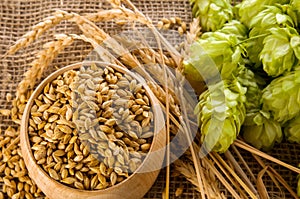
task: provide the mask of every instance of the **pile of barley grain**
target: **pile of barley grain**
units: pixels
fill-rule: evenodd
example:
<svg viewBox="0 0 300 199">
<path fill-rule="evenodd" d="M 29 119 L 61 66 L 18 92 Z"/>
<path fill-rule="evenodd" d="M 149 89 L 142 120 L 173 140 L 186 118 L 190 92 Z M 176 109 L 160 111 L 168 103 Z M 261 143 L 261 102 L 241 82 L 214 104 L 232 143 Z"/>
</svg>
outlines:
<svg viewBox="0 0 300 199">
<path fill-rule="evenodd" d="M 88 190 L 100 190 L 114 185 L 124 180 L 140 166 L 151 146 L 153 134 L 153 115 L 150 102 L 143 85 L 129 75 L 121 73 L 108 66 L 101 66 L 93 64 L 86 66 L 82 66 L 79 71 L 69 70 L 45 86 L 42 93 L 35 99 L 31 110 L 29 122 L 29 136 L 34 157 L 37 163 L 48 173 L 50 177 L 71 187 Z"/>
</svg>

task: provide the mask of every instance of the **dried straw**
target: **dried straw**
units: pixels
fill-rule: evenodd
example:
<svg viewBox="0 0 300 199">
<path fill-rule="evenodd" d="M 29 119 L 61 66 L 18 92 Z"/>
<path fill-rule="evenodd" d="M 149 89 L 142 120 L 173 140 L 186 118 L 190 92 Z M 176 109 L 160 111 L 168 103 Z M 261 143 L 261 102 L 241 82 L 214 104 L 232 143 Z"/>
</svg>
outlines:
<svg viewBox="0 0 300 199">
<path fill-rule="evenodd" d="M 292 171 L 296 172 L 296 173 L 300 174 L 300 169 L 286 163 L 279 160 L 278 159 L 271 156 L 251 146 L 247 144 L 241 140 L 237 139 L 233 144 L 238 147 L 250 152 L 253 154 L 257 155 L 268 160 L 280 165 L 289 169 Z"/>
<path fill-rule="evenodd" d="M 225 156 L 228 160 L 233 166 L 233 167 L 237 173 L 241 176 L 242 179 L 249 188 L 253 194 L 254 193 L 257 197 L 258 195 L 257 191 L 254 186 L 251 182 L 251 181 L 246 174 L 242 169 L 239 164 L 235 159 L 229 150 L 225 152 Z"/>
<path fill-rule="evenodd" d="M 265 167 L 264 169 L 259 172 L 257 182 L 258 192 L 259 194 L 261 199 L 268 199 L 270 198 L 267 190 L 263 182 L 263 179 L 262 178 L 266 171 L 267 171 L 268 167 Z"/>
<path fill-rule="evenodd" d="M 298 198 L 297 194 L 293 191 L 293 190 L 287 183 L 278 173 L 274 168 L 269 165 L 266 165 L 262 159 L 259 156 L 252 154 L 253 156 L 262 168 L 265 169 L 266 167 L 266 172 L 274 183 L 279 190 L 280 190 L 282 194 L 284 192 L 281 189 L 280 184 L 282 184 L 294 198 Z"/>
<path fill-rule="evenodd" d="M 236 155 L 237 155 L 238 158 L 246 169 L 246 170 L 250 175 L 251 179 L 253 182 L 256 181 L 256 178 L 253 173 L 249 166 L 240 153 L 234 145 L 231 146 L 231 147 Z"/>
<path fill-rule="evenodd" d="M 240 190 L 240 193 L 243 193 L 244 191 L 253 199 L 257 198 L 257 195 L 251 191 L 251 190 L 244 182 L 226 162 L 221 158 L 219 154 L 215 153 L 211 153 L 209 154 L 216 163 L 223 166 L 233 177 L 236 182 L 237 180 L 238 186 L 235 187 Z M 227 173 L 228 172 L 223 171 L 226 173 Z M 247 198 L 247 197 L 248 196 L 244 197 Z M 219 167 L 221 168 L 220 165 Z M 224 174 L 226 175 L 228 174 Z"/>
</svg>

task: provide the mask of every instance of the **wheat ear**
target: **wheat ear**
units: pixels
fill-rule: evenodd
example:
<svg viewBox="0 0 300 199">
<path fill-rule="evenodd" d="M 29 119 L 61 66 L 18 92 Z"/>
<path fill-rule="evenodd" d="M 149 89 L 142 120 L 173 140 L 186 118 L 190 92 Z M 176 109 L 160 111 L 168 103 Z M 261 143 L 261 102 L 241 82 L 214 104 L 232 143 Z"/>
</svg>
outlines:
<svg viewBox="0 0 300 199">
<path fill-rule="evenodd" d="M 11 115 L 12 120 L 16 123 L 19 123 L 23 113 L 25 106 L 26 102 L 30 97 L 36 82 L 41 78 L 43 73 L 47 68 L 56 56 L 64 49 L 68 46 L 72 44 L 74 40 L 81 40 L 91 44 L 92 46 L 96 47 L 97 43 L 93 40 L 82 35 L 70 34 L 71 35 L 59 34 L 55 36 L 55 41 L 47 42 L 43 47 L 44 49 L 40 51 L 37 55 L 35 60 L 31 63 L 31 67 L 25 74 L 24 78 L 18 85 L 16 94 L 17 98 L 13 101 Z"/>
<path fill-rule="evenodd" d="M 30 44 L 40 36 L 46 31 L 53 27 L 62 21 L 65 20 L 72 19 L 70 18 L 74 17 L 74 13 L 69 13 L 64 11 L 58 10 L 53 14 L 55 15 L 51 16 L 50 16 L 46 18 L 41 22 L 40 22 L 32 27 L 32 30 L 28 32 L 24 35 L 18 40 L 17 40 L 13 46 L 11 46 L 7 52 L 7 54 L 13 54 L 19 50 L 21 48 L 26 47 Z"/>
<path fill-rule="evenodd" d="M 37 80 L 39 80 L 42 76 L 44 69 L 48 67 L 48 66 L 51 62 L 65 47 L 70 45 L 73 41 L 73 38 L 68 36 L 64 34 L 59 34 L 61 35 L 56 35 L 56 41 L 52 41 L 47 43 L 43 46 L 44 49 L 38 53 L 35 60 L 30 64 L 31 68 L 25 73 L 25 77 L 24 78 L 20 83 L 17 88 L 17 99 L 21 95 L 25 93 L 29 89 L 33 89 Z"/>
</svg>

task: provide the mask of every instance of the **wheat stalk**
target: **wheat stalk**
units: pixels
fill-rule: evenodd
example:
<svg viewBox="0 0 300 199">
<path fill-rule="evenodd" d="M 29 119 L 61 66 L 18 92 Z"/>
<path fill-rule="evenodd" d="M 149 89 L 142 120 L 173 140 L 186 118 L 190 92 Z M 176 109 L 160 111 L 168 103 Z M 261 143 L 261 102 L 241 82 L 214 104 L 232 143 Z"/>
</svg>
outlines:
<svg viewBox="0 0 300 199">
<path fill-rule="evenodd" d="M 24 35 L 18 40 L 16 41 L 14 45 L 10 47 L 7 53 L 8 54 L 13 54 L 19 50 L 21 48 L 26 47 L 43 34 L 43 33 L 61 22 L 61 21 L 70 19 L 74 17 L 74 15 L 73 13 L 69 13 L 59 10 L 57 10 L 54 14 L 53 16 L 50 16 L 46 18 L 41 22 L 33 26 L 31 31 L 28 32 Z"/>
<path fill-rule="evenodd" d="M 77 18 L 76 22 L 78 26 L 86 37 L 94 40 L 100 45 L 106 46 L 105 47 L 106 54 L 109 54 L 109 50 L 113 51 L 118 56 L 120 57 L 120 60 L 124 63 L 122 64 L 119 62 L 123 67 L 128 66 L 132 68 L 133 68 L 140 65 L 139 61 L 125 48 L 117 41 L 113 38 L 111 37 L 87 18 L 80 16 L 75 17 Z"/>
<path fill-rule="evenodd" d="M 199 26 L 199 22 L 200 23 L 198 18 L 194 18 L 192 22 L 190 24 L 190 31 L 187 32 L 186 37 L 187 44 L 191 44 L 196 40 L 198 39 L 201 34 L 201 27 Z"/>
<path fill-rule="evenodd" d="M 53 37 L 55 37 L 55 41 L 47 42 L 49 43 L 44 44 L 43 49 L 43 50 L 38 53 L 35 60 L 30 64 L 31 68 L 25 73 L 25 77 L 24 78 L 18 86 L 17 91 L 17 96 L 19 99 L 19 96 L 23 94 L 29 89 L 33 89 L 35 85 L 36 81 L 40 80 L 44 71 L 49 67 L 50 63 L 56 58 L 58 54 L 68 46 L 72 44 L 75 39 L 84 41 L 91 44 L 92 46 L 97 47 L 97 43 L 94 40 L 83 35 L 69 34 L 71 35 L 62 34 L 58 34 Z"/>
<path fill-rule="evenodd" d="M 166 69 L 165 63 L 163 58 L 161 61 L 162 62 L 163 76 L 165 81 L 163 82 L 164 84 L 163 86 L 166 93 L 166 97 L 165 99 L 166 105 L 165 109 L 166 113 L 166 138 L 167 136 L 166 143 L 167 148 L 166 155 L 166 162 L 167 166 L 166 177 L 165 198 L 169 199 L 169 194 L 170 166 L 169 167 L 170 161 L 170 150 L 169 146 L 170 138 L 170 126 L 169 107 L 169 87 L 167 79 L 168 79 L 168 75 Z M 130 5 L 131 5 L 134 11 L 134 16 L 137 16 L 137 18 L 141 18 L 148 22 L 148 26 L 156 33 L 155 30 L 156 30 L 151 21 L 146 19 L 146 17 L 139 12 L 131 3 L 130 1 L 125 1 Z M 156 40 L 158 45 L 158 50 L 160 57 L 164 57 L 163 56 L 162 46 L 160 42 L 159 34 L 154 34 Z M 126 15 L 128 13 L 132 11 L 130 11 L 124 7 L 120 6 L 120 4 L 118 5 L 114 5 L 119 7 Z M 115 2 L 111 1 L 113 5 L 113 3 Z"/>
<path fill-rule="evenodd" d="M 191 44 L 198 39 L 201 33 L 201 27 L 199 25 L 199 20 L 198 18 L 194 18 L 192 22 L 190 24 L 190 29 L 186 34 L 186 39 L 183 44 L 185 50 L 182 52 L 182 56 L 184 57 L 188 57 L 190 53 L 190 48 Z M 179 65 L 181 66 L 177 69 L 182 72 L 183 72 L 184 68 L 183 69 L 183 65 Z"/>
<path fill-rule="evenodd" d="M 233 145 L 231 145 L 231 149 L 232 148 L 234 152 L 237 156 L 240 161 L 244 166 L 246 170 L 249 174 L 252 180 L 252 181 L 256 181 L 256 178 L 251 170 L 249 166 L 243 157 L 238 149 Z"/>
<path fill-rule="evenodd" d="M 164 101 L 165 99 L 166 110 L 165 110 L 167 117 L 167 128 L 168 130 L 169 112 L 169 96 L 168 82 L 167 84 L 168 77 L 166 74 L 166 70 L 163 58 L 161 61 L 163 72 L 164 81 L 166 82 L 164 86 L 164 90 L 165 96 Z M 174 51 L 172 47 L 170 47 L 169 43 L 159 34 L 155 28 L 150 25 L 149 27 L 150 27 L 154 34 L 158 43 L 158 47 L 160 55 L 160 57 L 163 57 L 162 49 L 161 47 L 162 43 L 169 51 L 170 52 L 174 52 L 174 55 L 177 55 L 176 51 Z M 198 186 L 202 189 L 202 181 L 204 181 L 200 179 L 204 179 L 202 170 L 200 165 L 199 164 L 199 158 L 195 153 L 193 146 L 190 146 L 190 149 L 192 152 L 193 159 L 196 170 L 196 174 L 198 182 Z M 188 130 L 188 124 L 185 128 L 185 132 L 188 139 L 190 140 L 189 137 L 190 137 L 190 133 Z M 166 192 L 166 198 L 168 198 L 168 167 L 167 169 L 167 180 L 166 185 L 167 183 Z M 174 60 L 177 65 L 180 65 L 181 60 L 177 58 L 179 57 L 175 57 Z M 202 198 L 204 198 L 205 197 L 204 192 L 205 191 L 201 190 Z M 133 5 L 133 8 L 137 14 L 139 12 Z M 160 89 L 160 93 L 157 94 L 161 94 L 162 90 L 163 89 Z M 167 131 L 167 136 L 169 136 L 169 134 Z M 187 120 L 186 115 L 184 118 Z M 167 157 L 169 157 L 169 154 L 167 154 Z M 183 119 L 180 120 L 183 122 Z M 163 99 L 160 100 L 163 101 Z"/>
<path fill-rule="evenodd" d="M 11 117 L 14 122 L 18 124 L 19 123 L 23 113 L 25 105 L 27 101 L 30 97 L 34 87 L 37 81 L 41 79 L 43 73 L 58 54 L 64 49 L 68 46 L 72 44 L 74 40 L 81 40 L 91 44 L 92 46 L 96 47 L 97 43 L 93 40 L 82 35 L 70 34 L 71 35 L 60 34 L 56 34 L 55 37 L 55 41 L 48 42 L 43 46 L 43 50 L 38 53 L 35 60 L 30 64 L 31 68 L 24 74 L 25 76 L 22 81 L 18 84 L 17 89 L 16 96 L 17 98 L 13 101 L 13 105 L 11 113 Z"/>
<path fill-rule="evenodd" d="M 132 22 L 139 21 L 144 24 L 147 24 L 148 22 L 144 23 L 146 22 L 143 20 L 139 20 L 131 13 L 129 13 L 125 14 L 124 11 L 121 10 L 117 8 L 113 8 L 115 9 L 106 10 L 102 10 L 96 13 L 88 14 L 84 16 L 89 20 L 93 22 L 100 22 L 114 20 L 118 20 L 118 21 L 122 20 L 126 20 L 126 22 Z"/>
<path fill-rule="evenodd" d="M 241 177 L 244 182 L 245 180 L 245 183 L 249 188 L 255 195 L 258 195 L 257 191 L 246 174 L 242 169 L 237 161 L 236 161 L 234 157 L 229 150 L 225 152 L 225 156 L 227 159 L 229 163 L 231 163 L 232 166 L 235 170 Z"/>
<path fill-rule="evenodd" d="M 169 96 L 168 94 L 170 110 L 174 116 L 175 114 L 178 118 L 180 115 L 180 109 L 178 105 L 178 99 L 176 99 L 174 91 L 175 91 L 175 77 L 171 76 L 171 72 L 167 69 L 168 73 L 168 77 L 165 79 L 163 75 L 162 60 L 163 58 L 166 66 L 170 66 L 174 67 L 174 62 L 171 61 L 165 62 L 173 58 L 168 59 L 164 54 L 162 57 L 158 55 L 158 53 L 152 49 L 148 48 L 140 49 L 136 53 L 138 57 L 140 57 L 142 61 L 145 65 L 146 70 L 150 73 L 152 77 L 157 79 L 158 83 L 162 84 L 163 82 L 167 80 L 168 81 L 169 89 Z M 148 83 L 151 90 L 155 93 L 157 98 L 165 105 L 166 105 L 166 100 L 165 100 L 167 96 L 165 90 L 160 86 L 156 83 L 154 83 L 154 80 Z"/>
<path fill-rule="evenodd" d="M 233 179 L 229 176 L 231 175 L 236 182 L 237 180 L 237 183 L 233 183 L 238 190 L 239 190 L 242 195 L 244 195 L 244 190 L 252 199 L 256 199 L 257 197 L 257 195 L 251 191 L 251 190 L 244 182 L 227 163 L 223 160 L 219 154 L 215 153 L 209 153 L 210 156 L 218 166 L 220 168 L 221 168 L 229 180 Z M 246 194 L 245 197 L 246 198 L 247 198 Z"/>
<path fill-rule="evenodd" d="M 76 23 L 80 29 L 86 37 L 92 39 L 99 44 L 103 42 L 108 36 L 103 30 L 99 28 L 94 24 L 93 24 L 89 21 L 83 17 L 81 16 L 77 16 L 76 19 Z"/>
<path fill-rule="evenodd" d="M 93 48 L 97 48 L 98 47 L 98 43 L 94 40 L 85 36 L 85 35 L 69 34 L 70 37 L 77 40 L 81 40 L 87 43 L 90 43 Z"/>
<path fill-rule="evenodd" d="M 198 186 L 198 182 L 196 177 L 196 173 L 193 165 L 190 165 L 192 164 L 186 161 L 185 163 L 183 160 L 181 160 L 179 159 L 174 162 L 175 170 L 176 170 L 181 174 L 196 187 L 196 190 L 200 192 L 200 190 Z"/>
<path fill-rule="evenodd" d="M 166 103 L 166 114 L 167 112 L 166 119 L 166 137 L 167 135 L 166 143 L 167 147 L 166 154 L 167 157 L 166 158 L 167 165 L 166 172 L 166 190 L 165 195 L 167 199 L 169 198 L 169 194 L 170 178 L 170 144 L 169 146 L 170 140 L 170 119 L 169 112 L 170 114 L 169 95 L 169 91 L 168 76 L 164 59 L 162 59 L 163 76 L 165 80 L 163 85 L 166 93 L 166 99 L 165 97 Z M 161 43 L 159 42 L 159 38 L 156 37 L 156 38 L 158 42 L 158 46 L 159 52 L 161 56 L 159 57 L 163 57 L 163 53 Z M 155 36 L 157 36 L 156 34 Z"/>
<path fill-rule="evenodd" d="M 43 45 L 43 50 L 38 53 L 35 60 L 30 64 L 31 68 L 25 73 L 25 77 L 24 78 L 20 83 L 17 88 L 17 98 L 18 98 L 28 90 L 34 88 L 36 81 L 40 79 L 42 76 L 44 70 L 48 67 L 51 62 L 64 48 L 68 46 L 73 42 L 73 38 L 68 36 L 64 34 L 59 34 L 61 35 L 56 35 L 56 41 L 52 41 L 47 43 Z"/>
<path fill-rule="evenodd" d="M 292 171 L 297 173 L 300 174 L 300 169 L 279 160 L 278 159 L 271 156 L 247 144 L 241 140 L 237 139 L 233 144 L 237 147 L 241 148 L 263 158 L 273 162 L 286 168 L 291 170 Z"/>
<path fill-rule="evenodd" d="M 175 170 L 179 172 L 181 174 L 189 181 L 193 184 L 198 192 L 201 192 L 201 188 L 199 186 L 198 181 L 196 176 L 196 172 L 194 167 L 192 158 L 189 150 L 184 156 L 188 158 L 189 159 L 184 161 L 180 159 L 174 162 Z M 210 186 L 208 186 L 206 192 L 205 192 L 208 198 L 225 198 L 224 194 L 222 193 L 221 192 L 218 186 L 218 183 L 214 174 L 209 168 L 203 160 L 201 163 L 204 170 L 204 176 L 209 182 Z"/>
<path fill-rule="evenodd" d="M 122 1 L 120 0 L 107 0 L 113 7 L 118 9 L 121 11 L 122 11 L 124 19 L 131 21 L 138 22 L 139 22 L 146 25 L 150 27 L 153 27 L 152 21 L 144 15 L 129 1 L 125 0 L 124 2 L 132 8 L 130 9 L 129 9 L 122 5 Z"/>
</svg>

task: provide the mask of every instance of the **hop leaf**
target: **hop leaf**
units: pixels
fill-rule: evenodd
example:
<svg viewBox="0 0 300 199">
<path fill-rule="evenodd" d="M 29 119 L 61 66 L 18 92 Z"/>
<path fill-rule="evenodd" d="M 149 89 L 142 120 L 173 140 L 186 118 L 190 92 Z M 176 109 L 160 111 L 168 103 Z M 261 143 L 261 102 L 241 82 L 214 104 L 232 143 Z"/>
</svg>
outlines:
<svg viewBox="0 0 300 199">
<path fill-rule="evenodd" d="M 232 20 L 233 16 L 232 6 L 231 5 L 229 0 L 190 0 L 190 1 L 192 5 L 192 12 L 194 17 L 199 17 L 201 26 L 204 31 L 215 31 L 221 28 L 227 22 Z"/>
<path fill-rule="evenodd" d="M 274 121 L 270 115 L 270 113 L 261 111 L 257 111 L 256 113 L 252 113 L 248 114 L 242 129 L 244 139 L 255 147 L 259 149 L 268 150 L 270 150 L 277 141 L 278 143 L 282 141 L 282 132 L 280 124 L 278 122 Z"/>
<path fill-rule="evenodd" d="M 287 140 L 291 142 L 295 142 L 300 143 L 300 116 L 298 116 L 288 122 L 284 129 L 285 137 L 286 135 Z"/>
<path fill-rule="evenodd" d="M 195 74 L 195 80 L 201 80 L 205 79 L 206 81 L 217 76 L 217 75 L 221 74 L 221 78 L 226 79 L 230 78 L 233 72 L 237 69 L 238 65 L 243 63 L 244 61 L 242 56 L 243 50 L 237 43 L 239 43 L 239 39 L 234 35 L 230 35 L 220 32 L 208 32 L 203 34 L 201 38 L 197 41 L 191 45 L 190 55 L 189 58 L 184 61 L 184 74 Z"/>
<path fill-rule="evenodd" d="M 264 46 L 260 54 L 260 59 L 262 60 L 263 66 L 264 71 L 270 76 L 274 76 L 275 77 L 280 75 L 287 71 L 289 71 L 298 64 L 298 58 L 300 54 L 300 38 L 298 33 L 296 29 L 290 27 L 288 28 L 271 28 L 270 31 L 272 33 L 263 40 Z"/>
<path fill-rule="evenodd" d="M 296 71 L 290 72 L 284 75 L 273 80 L 263 91 L 262 100 L 263 106 L 263 110 L 271 112 L 274 117 L 275 121 L 277 121 L 282 124 L 293 118 L 299 114 L 300 110 L 300 71 L 298 70 Z"/>
<path fill-rule="evenodd" d="M 280 4 L 284 4 L 289 3 L 289 0 L 245 0 L 238 4 L 237 6 L 239 10 L 239 13 L 240 21 L 248 27 L 250 27 L 250 25 L 251 19 L 258 15 L 265 7 L 267 5 L 273 5 L 277 3 Z"/>
<path fill-rule="evenodd" d="M 236 138 L 239 133 L 241 126 L 244 121 L 245 116 L 246 112 L 244 104 L 245 100 L 245 95 L 246 89 L 240 85 L 240 83 L 235 79 L 217 83 L 208 90 L 202 93 L 200 97 L 199 102 L 195 109 L 195 112 L 198 116 L 198 121 L 200 125 L 201 129 L 202 136 L 201 138 L 207 148 L 212 150 L 218 152 L 222 153 L 226 151 Z"/>
</svg>

